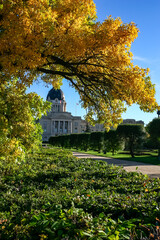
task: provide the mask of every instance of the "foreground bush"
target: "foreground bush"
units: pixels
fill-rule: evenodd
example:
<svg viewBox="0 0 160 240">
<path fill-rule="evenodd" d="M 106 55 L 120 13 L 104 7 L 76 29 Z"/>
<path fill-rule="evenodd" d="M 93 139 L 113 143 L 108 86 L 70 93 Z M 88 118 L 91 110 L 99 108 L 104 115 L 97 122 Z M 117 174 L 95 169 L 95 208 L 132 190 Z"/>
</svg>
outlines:
<svg viewBox="0 0 160 240">
<path fill-rule="evenodd" d="M 8 78 L 0 70 L 0 160 L 5 159 L 12 162 L 24 158 L 26 152 L 35 150 L 40 146 L 42 138 L 42 128 L 38 121 L 49 109 L 50 103 L 46 102 L 35 93 L 26 93 L 27 88 L 22 84 L 18 84 L 18 79 Z"/>
<path fill-rule="evenodd" d="M 109 165 L 105 162 L 88 159 L 76 159 L 70 152 L 60 150 L 46 149 L 41 152 L 28 156 L 25 162 L 20 162 L 16 164 L 10 165 L 4 162 L 0 162 L 0 187 L 1 191 L 0 206 L 0 238 L 10 240 L 32 239 L 30 240 L 45 239 L 63 240 L 72 239 L 96 239 L 122 239 L 148 239 L 150 233 L 148 229 L 151 229 L 150 225 L 154 225 L 160 217 L 159 204 L 160 197 L 159 188 L 160 180 L 151 180 L 146 176 L 136 173 L 128 173 L 121 168 L 115 166 Z"/>
</svg>

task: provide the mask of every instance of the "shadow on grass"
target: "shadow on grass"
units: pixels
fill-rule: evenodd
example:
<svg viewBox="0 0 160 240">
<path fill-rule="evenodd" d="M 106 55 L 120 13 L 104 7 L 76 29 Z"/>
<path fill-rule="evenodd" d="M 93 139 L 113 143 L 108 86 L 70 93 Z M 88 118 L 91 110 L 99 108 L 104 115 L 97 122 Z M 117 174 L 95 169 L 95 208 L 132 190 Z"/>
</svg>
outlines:
<svg viewBox="0 0 160 240">
<path fill-rule="evenodd" d="M 123 153 L 121 156 L 119 153 L 118 158 L 118 159 L 122 160 L 133 161 L 144 163 L 156 165 L 160 165 L 160 161 L 158 160 L 158 156 L 148 155 L 150 154 L 145 155 L 141 154 L 142 155 L 135 155 L 135 157 L 134 158 L 129 156 L 123 157 Z M 115 158 L 117 158 L 117 156 L 112 157 Z"/>
</svg>

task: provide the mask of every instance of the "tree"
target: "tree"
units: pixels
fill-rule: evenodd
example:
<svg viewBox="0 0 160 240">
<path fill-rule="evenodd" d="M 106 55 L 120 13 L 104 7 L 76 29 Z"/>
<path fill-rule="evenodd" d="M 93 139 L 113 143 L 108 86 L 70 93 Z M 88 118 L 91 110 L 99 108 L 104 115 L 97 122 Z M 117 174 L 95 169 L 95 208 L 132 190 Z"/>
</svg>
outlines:
<svg viewBox="0 0 160 240">
<path fill-rule="evenodd" d="M 115 18 L 109 17 L 101 23 L 96 21 L 96 8 L 93 0 L 8 0 L 4 0 L 0 6 L 0 70 L 7 75 L 18 77 L 20 83 L 30 86 L 39 75 L 46 83 L 51 83 L 55 88 L 60 87 L 63 78 L 67 79 L 72 87 L 78 91 L 84 108 L 89 108 L 88 114 L 86 119 L 92 123 L 104 123 L 106 129 L 113 125 L 118 125 L 121 121 L 121 114 L 125 110 L 124 103 L 130 105 L 137 102 L 144 111 L 154 111 L 157 106 L 155 98 L 155 89 L 149 77 L 147 77 L 149 70 L 134 66 L 132 60 L 132 55 L 130 48 L 132 43 L 138 35 L 138 29 L 134 23 L 124 24 L 120 18 Z M 96 113 L 98 121 L 92 118 Z"/>
<path fill-rule="evenodd" d="M 143 142 L 144 137 L 146 136 L 144 126 L 140 124 L 122 124 L 124 125 L 119 125 L 117 129 L 117 133 L 122 137 L 124 138 L 126 144 L 129 149 L 131 156 L 134 157 L 135 153 L 135 149 L 137 149 L 141 147 Z"/>
<path fill-rule="evenodd" d="M 104 135 L 104 149 L 105 153 L 107 151 L 111 151 L 113 156 L 115 152 L 115 151 L 122 150 L 124 147 L 124 140 L 121 138 L 116 130 L 110 130 L 109 132 L 105 132 Z"/>
<path fill-rule="evenodd" d="M 0 159 L 4 158 L 10 160 L 14 160 L 23 156 L 26 151 L 32 150 L 39 145 L 41 141 L 41 137 L 42 129 L 40 125 L 37 121 L 49 108 L 49 103 L 43 101 L 37 94 L 33 93 L 26 93 L 26 87 L 17 85 L 18 83 L 16 79 L 6 80 L 1 74 L 1 79 L 3 79 L 3 85 L 1 82 L 0 89 Z"/>
<path fill-rule="evenodd" d="M 86 124 L 86 128 L 85 132 L 88 133 L 92 132 L 91 131 L 91 129 L 88 122 Z"/>
<path fill-rule="evenodd" d="M 155 149 L 158 149 L 158 157 L 160 160 L 160 119 L 158 118 L 153 119 L 146 127 L 146 131 L 149 133 L 149 138 L 150 146 Z"/>
</svg>

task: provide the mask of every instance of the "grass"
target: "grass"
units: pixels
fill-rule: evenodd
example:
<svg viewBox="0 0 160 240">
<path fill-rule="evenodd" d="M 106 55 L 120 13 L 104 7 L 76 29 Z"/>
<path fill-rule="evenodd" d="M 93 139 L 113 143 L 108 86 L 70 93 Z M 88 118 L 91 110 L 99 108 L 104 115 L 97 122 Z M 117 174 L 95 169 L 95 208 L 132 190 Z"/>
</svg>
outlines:
<svg viewBox="0 0 160 240">
<path fill-rule="evenodd" d="M 83 150 L 71 148 L 72 149 L 67 149 L 73 152 L 75 151 L 76 152 L 84 153 L 93 155 L 106 157 L 118 159 L 122 160 L 133 161 L 145 163 L 150 164 L 156 165 L 160 165 L 160 160 L 158 160 L 158 150 L 145 150 L 137 152 L 134 158 L 132 157 L 131 156 L 128 151 L 120 151 L 113 155 L 111 152 L 108 152 L 105 154 L 102 152 L 99 153 L 99 152 L 91 150 L 88 150 L 87 152 Z M 56 148 L 55 146 L 54 148 Z"/>
<path fill-rule="evenodd" d="M 157 153 L 157 151 L 156 150 L 140 152 L 136 154 L 134 158 L 126 151 L 122 151 L 118 152 L 114 155 L 113 156 L 111 152 L 107 152 L 107 154 L 101 153 L 103 152 L 99 153 L 96 151 L 90 150 L 86 152 L 84 151 L 73 149 L 70 150 L 79 152 L 84 153 L 85 153 L 98 156 L 108 157 L 122 160 L 133 161 L 145 163 L 150 164 L 156 165 L 160 165 L 160 160 L 158 160 Z"/>
</svg>

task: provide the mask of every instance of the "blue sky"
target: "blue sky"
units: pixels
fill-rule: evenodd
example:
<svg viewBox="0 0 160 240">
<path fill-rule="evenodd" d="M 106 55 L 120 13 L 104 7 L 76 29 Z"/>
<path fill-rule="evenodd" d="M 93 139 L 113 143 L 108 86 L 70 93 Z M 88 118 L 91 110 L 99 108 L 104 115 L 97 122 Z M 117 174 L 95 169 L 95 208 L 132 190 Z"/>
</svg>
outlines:
<svg viewBox="0 0 160 240">
<path fill-rule="evenodd" d="M 103 21 L 106 17 L 110 15 L 115 18 L 120 17 L 124 23 L 135 22 L 140 31 L 139 35 L 132 45 L 131 50 L 133 54 L 134 64 L 146 68 L 150 68 L 150 76 L 152 81 L 156 86 L 156 98 L 160 106 L 160 84 L 159 80 L 160 76 L 159 72 L 160 70 L 160 0 L 99 0 L 95 0 L 97 11 L 98 21 Z M 80 99 L 78 93 L 76 93 L 74 89 L 70 87 L 68 82 L 65 79 L 61 88 L 63 90 L 67 104 L 67 111 L 75 115 L 83 117 L 85 114 L 85 110 L 81 108 L 80 104 L 78 105 Z M 143 120 L 146 124 L 150 121 L 157 116 L 156 112 L 152 113 L 145 113 L 139 109 L 138 105 L 133 105 L 130 107 L 128 107 L 127 111 L 122 116 L 125 120 L 126 118 L 130 119 Z M 48 88 L 44 84 L 40 82 L 39 84 L 34 84 L 28 91 L 33 91 L 38 93 L 42 98 L 46 99 L 47 94 L 52 86 Z"/>
</svg>

